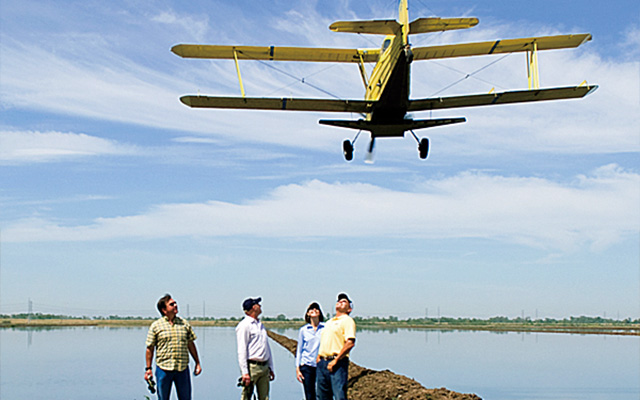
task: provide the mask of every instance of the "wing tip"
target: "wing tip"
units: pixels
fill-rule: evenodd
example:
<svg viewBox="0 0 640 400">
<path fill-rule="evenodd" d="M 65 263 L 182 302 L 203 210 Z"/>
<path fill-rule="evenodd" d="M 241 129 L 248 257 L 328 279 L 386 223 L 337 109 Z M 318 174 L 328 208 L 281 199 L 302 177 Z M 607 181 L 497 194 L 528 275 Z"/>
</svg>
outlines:
<svg viewBox="0 0 640 400">
<path fill-rule="evenodd" d="M 589 89 L 585 95 L 586 96 L 587 96 L 595 92 L 599 87 L 599 85 L 591 85 L 587 87 L 589 88 Z"/>
<path fill-rule="evenodd" d="M 183 47 L 184 49 L 184 45 L 182 44 L 178 44 L 171 47 L 171 52 L 181 57 L 183 57 L 182 52 Z"/>
<path fill-rule="evenodd" d="M 181 97 L 180 96 L 180 101 L 184 104 L 189 107 L 193 107 L 192 104 L 192 96 L 186 95 Z"/>
</svg>

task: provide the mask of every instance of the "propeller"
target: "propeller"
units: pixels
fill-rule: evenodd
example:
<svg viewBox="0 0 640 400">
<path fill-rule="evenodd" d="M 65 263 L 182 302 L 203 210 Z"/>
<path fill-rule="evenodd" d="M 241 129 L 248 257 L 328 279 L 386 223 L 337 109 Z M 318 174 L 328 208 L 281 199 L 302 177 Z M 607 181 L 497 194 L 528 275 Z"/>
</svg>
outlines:
<svg viewBox="0 0 640 400">
<path fill-rule="evenodd" d="M 374 162 L 374 153 L 375 141 L 375 137 L 372 137 L 370 141 L 369 145 L 367 149 L 367 153 L 365 157 L 365 163 L 369 164 L 373 164 Z"/>
</svg>

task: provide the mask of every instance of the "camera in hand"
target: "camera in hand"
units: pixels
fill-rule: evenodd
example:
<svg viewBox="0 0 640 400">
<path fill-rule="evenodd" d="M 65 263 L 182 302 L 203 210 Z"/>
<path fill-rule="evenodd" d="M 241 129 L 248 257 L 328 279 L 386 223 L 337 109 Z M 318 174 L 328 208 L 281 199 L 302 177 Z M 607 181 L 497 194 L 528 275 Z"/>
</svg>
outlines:
<svg viewBox="0 0 640 400">
<path fill-rule="evenodd" d="M 156 390 L 156 384 L 154 380 L 153 381 L 153 376 L 150 376 L 148 380 L 147 378 L 148 390 L 149 390 L 151 394 L 155 394 Z"/>
<path fill-rule="evenodd" d="M 237 387 L 244 387 L 245 385 L 243 379 L 243 377 L 242 376 L 238 378 Z M 250 382 L 245 386 L 248 386 L 252 383 Z"/>
</svg>

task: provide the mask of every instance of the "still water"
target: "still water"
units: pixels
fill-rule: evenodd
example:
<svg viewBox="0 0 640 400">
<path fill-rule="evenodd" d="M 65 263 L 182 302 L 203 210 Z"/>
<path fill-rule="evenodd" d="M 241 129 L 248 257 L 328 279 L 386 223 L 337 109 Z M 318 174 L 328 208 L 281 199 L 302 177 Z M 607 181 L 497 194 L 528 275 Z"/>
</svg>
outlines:
<svg viewBox="0 0 640 400">
<path fill-rule="evenodd" d="M 640 338 L 616 336 L 469 332 L 446 332 L 401 329 L 394 331 L 359 331 L 356 346 L 352 353 L 353 362 L 374 369 L 388 369 L 415 379 L 427 387 L 444 387 L 460 392 L 475 393 L 484 399 L 554 399 L 633 399 L 640 400 Z M 79 400 L 94 399 L 145 400 L 150 395 L 143 380 L 145 328 L 114 328 L 77 327 L 49 329 L 0 329 L 0 400 L 59 399 Z M 236 357 L 234 328 L 196 327 L 197 342 L 204 373 L 192 379 L 195 399 L 238 399 L 241 391 L 235 386 L 239 373 Z M 271 399 L 297 400 L 303 398 L 301 386 L 295 379 L 293 356 L 272 341 L 277 380 L 272 383 Z M 287 329 L 276 331 L 294 339 L 298 330 Z"/>
</svg>

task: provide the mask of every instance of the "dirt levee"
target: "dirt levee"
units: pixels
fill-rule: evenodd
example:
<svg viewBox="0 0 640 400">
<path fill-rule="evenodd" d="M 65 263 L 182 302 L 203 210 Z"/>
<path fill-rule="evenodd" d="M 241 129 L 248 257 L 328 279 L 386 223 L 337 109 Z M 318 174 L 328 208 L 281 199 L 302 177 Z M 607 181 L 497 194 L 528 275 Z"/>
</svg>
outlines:
<svg viewBox="0 0 640 400">
<path fill-rule="evenodd" d="M 438 400 L 442 399 L 469 400 L 482 400 L 479 396 L 472 394 L 465 394 L 454 392 L 444 388 L 436 389 L 427 389 L 414 380 L 404 376 L 396 374 L 389 370 L 379 371 L 368 369 L 351 362 L 349 368 L 349 380 L 348 399 L 353 400 L 368 400 L 372 399 L 393 400 Z M 268 330 L 268 336 L 295 355 L 297 341 Z"/>
</svg>

